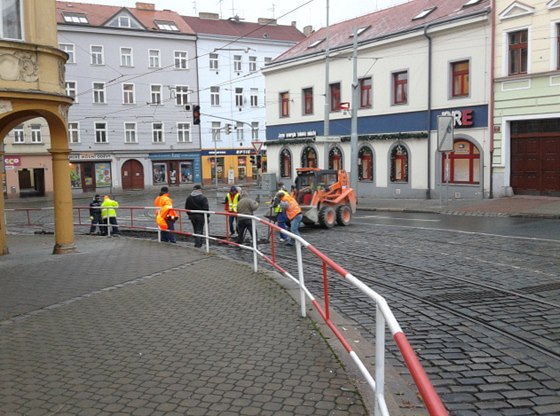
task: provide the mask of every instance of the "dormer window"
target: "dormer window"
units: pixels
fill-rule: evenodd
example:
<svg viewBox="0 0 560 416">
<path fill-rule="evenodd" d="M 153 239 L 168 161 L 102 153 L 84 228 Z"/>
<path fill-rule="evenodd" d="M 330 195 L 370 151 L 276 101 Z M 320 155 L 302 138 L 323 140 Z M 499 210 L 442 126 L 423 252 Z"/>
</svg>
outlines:
<svg viewBox="0 0 560 416">
<path fill-rule="evenodd" d="M 464 7 L 462 8 L 467 7 L 478 4 L 482 0 L 469 0 L 462 6 Z"/>
<path fill-rule="evenodd" d="M 158 29 L 164 31 L 172 31 L 177 32 L 180 30 L 179 29 L 176 24 L 172 21 L 155 21 L 155 23 Z"/>
<path fill-rule="evenodd" d="M 370 28 L 371 28 L 371 25 L 367 25 L 369 26 L 366 26 L 358 28 L 356 32 L 357 36 L 359 36 Z M 353 31 L 350 35 L 350 37 L 351 39 L 354 35 Z"/>
<path fill-rule="evenodd" d="M 66 23 L 81 24 L 89 24 L 88 20 L 85 14 L 81 13 L 70 13 L 64 12 L 63 15 L 64 20 Z"/>
<path fill-rule="evenodd" d="M 313 42 L 309 45 L 308 44 L 308 49 L 311 48 L 313 48 L 317 46 L 326 40 L 324 39 L 326 38 L 322 38 L 322 39 L 317 40 Z"/>
<path fill-rule="evenodd" d="M 130 28 L 132 27 L 131 23 L 131 19 L 127 16 L 119 16 L 118 21 L 118 27 L 125 28 Z"/>
<path fill-rule="evenodd" d="M 419 14 L 412 18 L 412 20 L 416 20 L 425 18 L 428 15 L 436 9 L 438 7 L 433 7 L 431 8 L 425 9 L 420 12 Z"/>
</svg>

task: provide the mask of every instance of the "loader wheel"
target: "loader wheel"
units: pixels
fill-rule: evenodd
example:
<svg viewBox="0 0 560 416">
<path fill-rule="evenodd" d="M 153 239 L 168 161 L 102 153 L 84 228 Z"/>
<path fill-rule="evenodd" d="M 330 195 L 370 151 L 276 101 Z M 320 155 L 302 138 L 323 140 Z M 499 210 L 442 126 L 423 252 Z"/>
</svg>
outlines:
<svg viewBox="0 0 560 416">
<path fill-rule="evenodd" d="M 351 208 L 347 205 L 342 205 L 337 207 L 336 212 L 336 221 L 338 225 L 345 226 L 350 224 L 352 217 L 352 212 Z"/>
<path fill-rule="evenodd" d="M 318 219 L 319 217 L 319 223 L 321 227 L 326 228 L 331 228 L 335 225 L 336 219 L 336 214 L 334 209 L 330 206 L 324 206 L 320 209 Z"/>
</svg>

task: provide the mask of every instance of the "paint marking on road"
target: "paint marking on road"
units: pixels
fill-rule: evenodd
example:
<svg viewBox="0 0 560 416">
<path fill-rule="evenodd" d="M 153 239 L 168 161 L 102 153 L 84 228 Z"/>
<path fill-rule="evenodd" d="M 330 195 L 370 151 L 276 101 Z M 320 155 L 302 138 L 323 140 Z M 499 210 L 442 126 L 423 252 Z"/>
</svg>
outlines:
<svg viewBox="0 0 560 416">
<path fill-rule="evenodd" d="M 386 216 L 370 215 L 368 216 L 364 216 L 356 217 L 357 219 L 368 218 L 385 219 L 411 221 L 434 222 L 439 222 L 442 220 L 434 219 L 416 219 L 410 218 L 396 217 Z"/>
</svg>

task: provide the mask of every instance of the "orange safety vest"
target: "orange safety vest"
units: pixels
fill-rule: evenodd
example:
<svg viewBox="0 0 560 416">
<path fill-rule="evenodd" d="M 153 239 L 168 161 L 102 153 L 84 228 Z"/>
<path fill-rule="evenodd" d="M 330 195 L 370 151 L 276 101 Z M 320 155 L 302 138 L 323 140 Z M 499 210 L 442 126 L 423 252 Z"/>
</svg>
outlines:
<svg viewBox="0 0 560 416">
<path fill-rule="evenodd" d="M 292 196 L 286 193 L 285 193 L 282 199 L 282 201 L 288 202 L 288 206 L 286 210 L 286 214 L 288 218 L 290 220 L 297 216 L 301 211 L 300 205 L 297 202 Z"/>
<path fill-rule="evenodd" d="M 160 229 L 165 230 L 169 229 L 166 220 L 167 219 L 178 219 L 178 214 L 173 208 L 173 202 L 167 193 L 157 197 L 156 197 L 154 201 L 154 205 L 162 208 L 157 211 L 156 222 Z"/>
<path fill-rule="evenodd" d="M 225 208 L 227 212 L 237 212 L 237 207 L 239 199 L 239 193 L 234 194 L 233 199 L 231 193 L 228 193 L 226 197 L 227 199 L 227 203 Z"/>
</svg>

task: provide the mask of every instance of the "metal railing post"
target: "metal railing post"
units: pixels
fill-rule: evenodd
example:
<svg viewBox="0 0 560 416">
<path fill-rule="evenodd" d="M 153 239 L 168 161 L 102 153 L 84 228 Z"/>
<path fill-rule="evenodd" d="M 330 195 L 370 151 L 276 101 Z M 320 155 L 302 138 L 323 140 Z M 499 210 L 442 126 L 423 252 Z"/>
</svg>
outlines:
<svg viewBox="0 0 560 416">
<path fill-rule="evenodd" d="M 300 300 L 301 316 L 306 318 L 306 304 L 304 286 L 305 288 L 304 278 L 303 263 L 301 245 L 300 241 L 297 239 L 295 239 L 295 245 L 297 256 L 298 275 L 299 279 L 300 293 Z"/>
<path fill-rule="evenodd" d="M 254 272 L 258 272 L 258 251 L 257 232 L 256 228 L 257 222 L 256 222 L 254 217 L 252 217 L 251 220 L 252 241 L 253 251 L 253 268 Z"/>
<path fill-rule="evenodd" d="M 204 213 L 204 232 L 206 247 L 206 251 L 208 254 L 210 250 L 209 233 L 209 226 L 208 215 L 210 214 Z"/>
<path fill-rule="evenodd" d="M 374 407 L 375 411 L 375 416 L 379 416 L 388 413 L 384 396 L 385 353 L 385 318 L 378 304 L 376 303 L 376 327 L 375 348 L 376 352 L 375 355 L 375 379 L 376 383 Z"/>
</svg>

